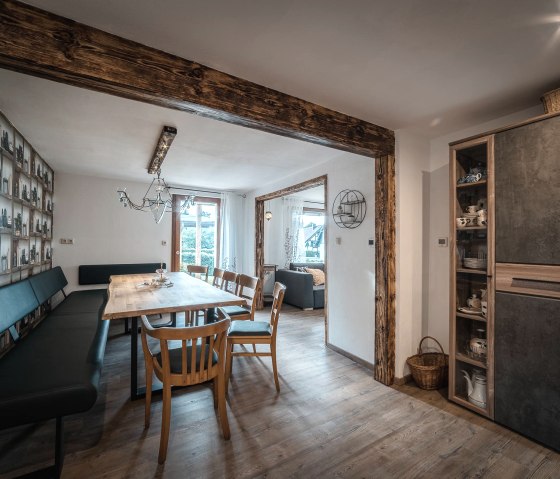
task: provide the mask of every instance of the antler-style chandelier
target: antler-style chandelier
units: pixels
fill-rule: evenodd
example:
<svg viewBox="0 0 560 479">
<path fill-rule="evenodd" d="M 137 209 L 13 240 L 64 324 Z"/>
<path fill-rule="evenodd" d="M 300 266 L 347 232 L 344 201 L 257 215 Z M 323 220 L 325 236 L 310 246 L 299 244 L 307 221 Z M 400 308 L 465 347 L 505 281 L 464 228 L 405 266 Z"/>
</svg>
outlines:
<svg viewBox="0 0 560 479">
<path fill-rule="evenodd" d="M 135 203 L 128 195 L 125 188 L 117 190 L 121 204 L 126 207 L 139 211 L 151 211 L 154 217 L 155 221 L 159 224 L 167 210 L 172 211 L 173 207 L 173 200 L 170 192 L 170 188 L 161 176 L 161 165 L 173 140 L 176 135 L 177 131 L 175 127 L 164 126 L 157 145 L 152 159 L 148 168 L 149 174 L 156 174 L 144 196 L 141 203 Z M 182 213 L 194 204 L 194 196 L 190 195 L 181 203 L 178 211 Z"/>
</svg>

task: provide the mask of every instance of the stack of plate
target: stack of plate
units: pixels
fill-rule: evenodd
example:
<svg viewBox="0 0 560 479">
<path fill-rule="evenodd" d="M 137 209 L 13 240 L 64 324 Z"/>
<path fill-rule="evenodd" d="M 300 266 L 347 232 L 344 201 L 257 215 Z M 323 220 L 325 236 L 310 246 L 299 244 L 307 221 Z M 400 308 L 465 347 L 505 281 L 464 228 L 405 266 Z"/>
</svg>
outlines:
<svg viewBox="0 0 560 479">
<path fill-rule="evenodd" d="M 463 263 L 465 268 L 474 269 L 486 269 L 487 264 L 487 260 L 485 259 L 473 258 L 464 258 Z"/>
<path fill-rule="evenodd" d="M 464 217 L 469 219 L 470 221 L 468 226 L 477 226 L 477 213 L 464 213 L 463 216 Z"/>
</svg>

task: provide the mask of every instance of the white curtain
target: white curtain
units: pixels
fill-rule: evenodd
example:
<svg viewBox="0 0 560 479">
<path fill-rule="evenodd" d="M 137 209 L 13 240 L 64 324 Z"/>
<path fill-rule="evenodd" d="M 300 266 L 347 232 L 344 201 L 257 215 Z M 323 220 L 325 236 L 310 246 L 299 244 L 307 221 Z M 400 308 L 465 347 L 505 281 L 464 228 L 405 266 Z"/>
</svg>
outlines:
<svg viewBox="0 0 560 479">
<path fill-rule="evenodd" d="M 283 216 L 283 202 L 281 197 L 265 202 L 264 209 L 272 213 L 272 218 L 264 221 L 264 260 L 265 264 L 273 264 L 283 268 L 285 261 L 284 239 Z"/>
<path fill-rule="evenodd" d="M 302 218 L 303 210 L 303 200 L 298 198 L 293 198 L 287 197 L 283 199 L 283 215 L 284 249 L 284 267 L 288 269 L 290 262 L 299 262 L 305 254 L 305 241 L 303 233 L 303 222 Z"/>
<path fill-rule="evenodd" d="M 222 227 L 220 261 L 220 267 L 232 271 L 241 272 L 242 265 L 244 237 L 242 237 L 244 230 L 244 198 L 236 193 L 222 193 L 222 200 L 221 217 Z"/>
</svg>

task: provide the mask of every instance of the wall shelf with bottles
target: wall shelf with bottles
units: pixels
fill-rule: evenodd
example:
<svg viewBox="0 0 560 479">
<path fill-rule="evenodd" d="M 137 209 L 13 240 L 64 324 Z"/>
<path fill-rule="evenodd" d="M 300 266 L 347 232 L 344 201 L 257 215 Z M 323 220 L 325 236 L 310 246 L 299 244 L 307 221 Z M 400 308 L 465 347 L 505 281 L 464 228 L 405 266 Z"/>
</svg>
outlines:
<svg viewBox="0 0 560 479">
<path fill-rule="evenodd" d="M 494 376 L 493 357 L 494 324 L 493 319 L 493 302 L 487 299 L 493 297 L 494 286 L 493 261 L 494 254 L 493 185 L 493 137 L 484 137 L 452 146 L 451 151 L 450 186 L 451 210 L 451 229 L 450 354 L 449 399 L 485 416 L 493 418 L 494 408 L 493 385 Z"/>
<path fill-rule="evenodd" d="M 16 282 L 52 267 L 53 187 L 54 174 L 52 169 L 40 156 L 11 122 L 0 111 L 0 285 Z"/>
</svg>

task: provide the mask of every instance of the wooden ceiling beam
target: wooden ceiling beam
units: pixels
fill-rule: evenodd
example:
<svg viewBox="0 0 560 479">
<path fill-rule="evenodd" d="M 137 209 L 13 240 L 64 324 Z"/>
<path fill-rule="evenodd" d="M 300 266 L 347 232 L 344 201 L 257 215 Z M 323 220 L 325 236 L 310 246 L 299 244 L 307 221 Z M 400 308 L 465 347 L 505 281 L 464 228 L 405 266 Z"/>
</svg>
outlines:
<svg viewBox="0 0 560 479">
<path fill-rule="evenodd" d="M 370 156 L 386 155 L 394 153 L 394 132 L 387 129 L 196 63 L 120 37 L 13 0 L 0 0 L 0 67 L 106 93 L 188 112 L 203 116 L 355 153 Z"/>
</svg>

